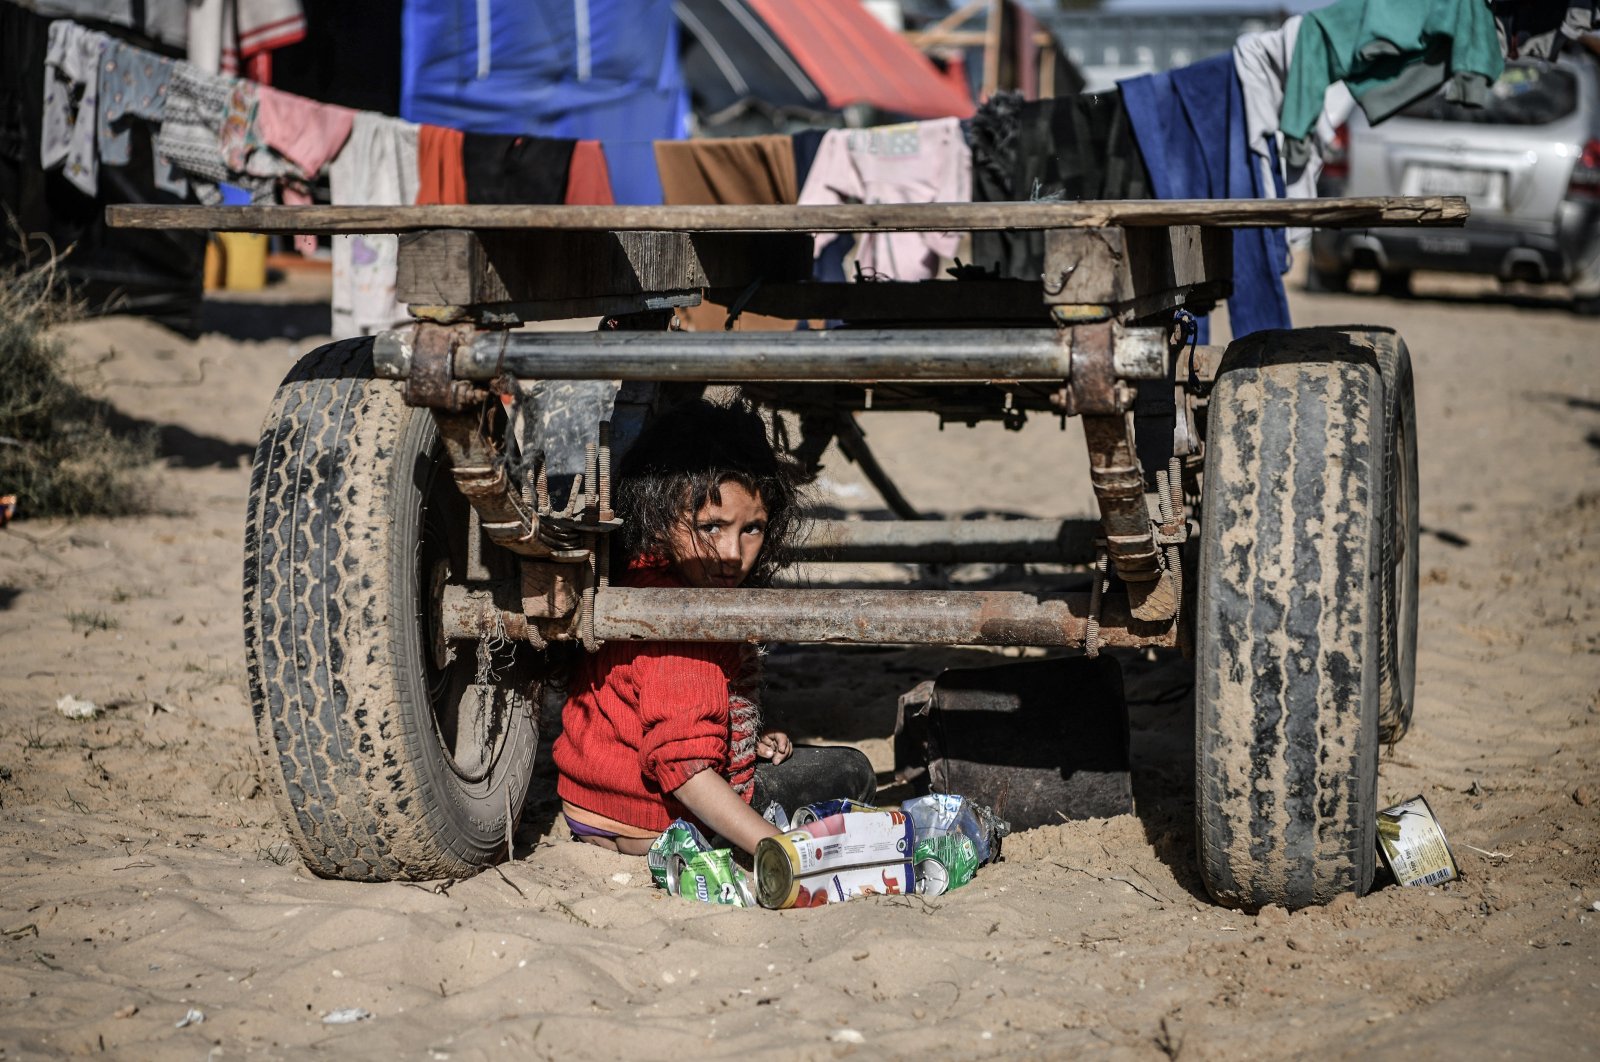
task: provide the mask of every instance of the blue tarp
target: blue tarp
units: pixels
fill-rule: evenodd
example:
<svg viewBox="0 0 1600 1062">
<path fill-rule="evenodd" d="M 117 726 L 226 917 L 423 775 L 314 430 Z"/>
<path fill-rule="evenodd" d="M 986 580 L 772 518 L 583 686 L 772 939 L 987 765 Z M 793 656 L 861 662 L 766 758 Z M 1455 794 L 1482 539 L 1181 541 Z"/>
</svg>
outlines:
<svg viewBox="0 0 1600 1062">
<path fill-rule="evenodd" d="M 689 103 L 678 61 L 679 31 L 671 0 L 406 0 L 403 26 L 401 116 L 409 120 L 478 133 L 519 134 L 641 143 L 686 137 Z M 660 201 L 659 189 L 633 189 L 630 173 L 613 163 L 610 174 L 618 202 Z"/>
<path fill-rule="evenodd" d="M 1158 199 L 1258 198 L 1264 195 L 1260 169 L 1247 144 L 1242 93 L 1231 52 L 1177 70 L 1119 82 L 1132 126 Z M 1233 245 L 1233 294 L 1228 301 L 1230 325 L 1235 338 L 1263 329 L 1291 327 L 1282 274 L 1289 260 L 1283 229 L 1235 229 Z"/>
</svg>

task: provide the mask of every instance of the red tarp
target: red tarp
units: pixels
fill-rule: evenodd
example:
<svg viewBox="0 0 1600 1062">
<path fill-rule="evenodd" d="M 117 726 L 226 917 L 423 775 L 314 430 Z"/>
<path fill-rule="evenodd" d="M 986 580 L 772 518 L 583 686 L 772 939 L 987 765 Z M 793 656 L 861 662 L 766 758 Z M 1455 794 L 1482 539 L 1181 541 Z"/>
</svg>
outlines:
<svg viewBox="0 0 1600 1062">
<path fill-rule="evenodd" d="M 749 4 L 778 37 L 825 96 L 830 107 L 837 108 L 862 103 L 911 118 L 970 117 L 975 111 L 970 98 L 942 77 L 935 65 L 904 39 L 876 19 L 856 0 L 748 0 Z"/>
</svg>

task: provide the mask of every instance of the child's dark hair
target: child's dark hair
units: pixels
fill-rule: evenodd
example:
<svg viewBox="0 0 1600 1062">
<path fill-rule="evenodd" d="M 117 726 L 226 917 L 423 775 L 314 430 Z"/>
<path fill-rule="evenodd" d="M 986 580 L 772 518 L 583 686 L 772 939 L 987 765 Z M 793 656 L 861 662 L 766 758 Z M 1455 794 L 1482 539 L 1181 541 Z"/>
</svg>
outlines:
<svg viewBox="0 0 1600 1062">
<path fill-rule="evenodd" d="M 723 406 L 701 399 L 676 406 L 654 419 L 621 460 L 613 494 L 613 507 L 624 522 L 619 543 L 627 560 L 652 555 L 672 560 L 672 534 L 708 503 L 721 503 L 720 486 L 731 481 L 758 495 L 768 515 L 763 546 L 745 585 L 766 586 L 773 574 L 789 562 L 798 521 L 798 475 L 792 462 L 777 452 L 768 437 L 766 422 L 752 405 L 742 400 Z"/>
</svg>

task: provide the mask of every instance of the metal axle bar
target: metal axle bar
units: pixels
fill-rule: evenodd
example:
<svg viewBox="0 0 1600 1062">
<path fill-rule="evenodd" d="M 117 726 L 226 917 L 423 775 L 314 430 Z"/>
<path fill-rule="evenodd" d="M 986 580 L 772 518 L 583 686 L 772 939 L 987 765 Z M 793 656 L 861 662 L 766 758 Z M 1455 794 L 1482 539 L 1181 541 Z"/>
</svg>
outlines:
<svg viewBox="0 0 1600 1062">
<path fill-rule="evenodd" d="M 995 591 L 839 590 L 616 588 L 603 589 L 595 599 L 595 635 L 602 640 L 672 640 L 676 641 L 1058 646 L 1083 646 L 1090 612 L 1090 594 Z M 1100 645 L 1134 647 L 1176 645 L 1175 624 L 1135 624 L 1122 597 L 1108 594 L 1101 600 Z"/>
<path fill-rule="evenodd" d="M 1102 533 L 1099 520 L 1026 520 L 952 521 L 938 520 L 860 521 L 824 520 L 810 521 L 798 551 L 802 560 L 845 562 L 889 562 L 935 564 L 992 563 L 1088 563 L 1095 558 L 1094 540 Z"/>
<path fill-rule="evenodd" d="M 826 330 L 779 333 L 613 332 L 479 334 L 456 354 L 455 377 L 487 381 L 505 372 L 518 378 L 680 381 L 883 381 L 1064 380 L 1070 372 L 1070 353 L 1056 329 L 976 330 Z"/>
</svg>

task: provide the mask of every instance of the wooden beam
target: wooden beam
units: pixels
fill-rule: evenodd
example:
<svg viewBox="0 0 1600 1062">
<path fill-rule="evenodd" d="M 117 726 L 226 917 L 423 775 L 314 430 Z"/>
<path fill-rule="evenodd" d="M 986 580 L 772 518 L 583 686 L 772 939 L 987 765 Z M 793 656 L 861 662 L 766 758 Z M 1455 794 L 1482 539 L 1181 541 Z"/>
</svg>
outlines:
<svg viewBox="0 0 1600 1062">
<path fill-rule="evenodd" d="M 1373 197 L 1289 200 L 1105 200 L 1099 201 L 917 204 L 638 206 L 452 205 L 404 206 L 255 206 L 217 207 L 120 204 L 106 207 L 107 222 L 115 228 L 194 229 L 292 234 L 401 233 L 440 229 L 575 231 L 778 232 L 967 231 L 1195 225 L 1213 227 L 1461 225 L 1470 213 L 1465 198 L 1456 196 Z"/>
<path fill-rule="evenodd" d="M 429 306 L 562 303 L 573 300 L 665 293 L 687 293 L 714 286 L 745 286 L 758 277 L 781 283 L 810 278 L 813 242 L 807 234 L 550 231 L 546 232 L 486 231 L 443 229 L 401 235 L 397 274 L 397 298 L 403 302 Z"/>
<path fill-rule="evenodd" d="M 980 102 L 988 100 L 997 91 L 1000 67 L 1000 47 L 1002 40 L 1002 25 L 1004 0 L 990 0 L 985 30 L 986 39 L 984 44 L 983 73 L 980 95 Z"/>
<path fill-rule="evenodd" d="M 1058 321 L 1098 320 L 1113 316 L 1124 321 L 1136 320 L 1192 302 L 1216 302 L 1231 290 L 1232 236 L 1224 230 L 1203 229 L 1193 225 L 1156 229 L 1051 230 L 1045 234 L 1044 295 Z"/>
</svg>

